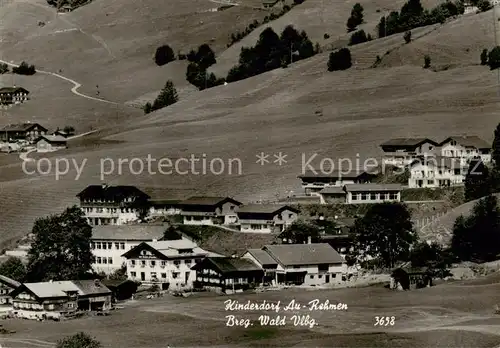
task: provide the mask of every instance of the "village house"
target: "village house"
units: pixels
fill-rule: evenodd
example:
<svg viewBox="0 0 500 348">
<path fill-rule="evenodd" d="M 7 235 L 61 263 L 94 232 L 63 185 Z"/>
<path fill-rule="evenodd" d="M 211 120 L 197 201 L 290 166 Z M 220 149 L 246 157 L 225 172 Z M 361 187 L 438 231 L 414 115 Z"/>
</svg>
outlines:
<svg viewBox="0 0 500 348">
<path fill-rule="evenodd" d="M 432 275 L 426 267 L 415 268 L 403 265 L 402 267 L 394 269 L 391 274 L 390 287 L 391 289 L 404 290 L 411 290 L 426 287 L 432 286 Z"/>
<path fill-rule="evenodd" d="M 469 14 L 474 14 L 480 11 L 478 7 L 473 5 L 470 3 L 464 3 L 464 15 Z"/>
<path fill-rule="evenodd" d="M 122 256 L 125 252 L 130 250 L 143 242 L 151 242 L 155 240 L 161 240 L 167 227 L 161 224 L 156 225 L 146 224 L 136 224 L 134 225 L 100 225 L 92 227 L 92 232 L 91 247 L 94 258 L 92 265 L 93 270 L 98 273 L 102 272 L 107 275 L 111 274 L 126 265 L 126 259 Z"/>
<path fill-rule="evenodd" d="M 242 291 L 254 287 L 263 282 L 264 272 L 259 266 L 250 260 L 245 258 L 227 257 L 207 257 L 192 267 L 192 272 L 196 274 L 196 281 L 195 286 L 218 292 L 222 292 L 228 294 Z"/>
<path fill-rule="evenodd" d="M 61 130 L 58 128 L 51 134 L 55 136 L 60 136 L 66 138 L 70 137 L 75 135 L 74 131 L 67 131 Z"/>
<path fill-rule="evenodd" d="M 491 163 L 491 154 L 492 146 L 482 139 L 476 136 L 453 136 L 447 138 L 440 143 L 440 155 L 444 157 L 455 158 L 460 160 L 460 166 L 467 166 L 472 158 L 480 157 L 484 163 Z"/>
<path fill-rule="evenodd" d="M 12 304 L 12 300 L 11 293 L 19 287 L 22 284 L 12 279 L 2 275 L 0 275 L 0 305 L 7 305 Z"/>
<path fill-rule="evenodd" d="M 382 160 L 382 165 L 389 165 L 399 167 L 404 167 L 412 163 L 414 159 L 418 156 L 435 153 L 436 149 L 439 145 L 437 142 L 427 138 L 394 138 L 380 145 L 384 153 Z"/>
<path fill-rule="evenodd" d="M 347 267 L 344 260 L 336 250 L 326 243 L 310 243 L 306 244 L 286 244 L 266 245 L 261 249 L 266 252 L 275 260 L 277 264 L 275 276 L 275 283 L 280 284 L 284 284 L 291 283 L 299 285 L 322 285 L 332 283 L 342 282 L 343 276 L 347 271 Z M 256 257 L 255 260 L 261 269 L 264 269 L 264 265 L 259 263 L 259 261 Z"/>
<path fill-rule="evenodd" d="M 297 219 L 299 211 L 296 209 L 286 205 L 272 204 L 250 204 L 239 207 L 237 214 L 240 225 L 240 230 L 243 232 L 270 233 L 283 231 Z"/>
<path fill-rule="evenodd" d="M 202 249 L 197 244 L 186 238 L 178 240 L 169 240 L 148 242 L 144 242 L 124 253 L 123 255 L 127 260 L 127 273 L 128 279 L 151 285 L 158 285 L 162 290 L 171 289 L 185 289 L 192 288 L 193 283 L 196 279 L 196 274 L 190 269 L 193 265 L 208 256 L 221 256 Z"/>
<path fill-rule="evenodd" d="M 91 185 L 86 188 L 77 195 L 80 201 L 80 207 L 83 211 L 90 225 L 122 225 L 129 222 L 137 220 L 139 212 L 142 207 L 147 207 L 149 196 L 134 186 L 108 186 L 106 183 L 101 185 Z"/>
<path fill-rule="evenodd" d="M 330 173 L 324 173 L 318 170 L 319 171 L 307 171 L 302 175 L 299 176 L 302 182 L 302 187 L 305 191 L 305 194 L 309 196 L 314 195 L 319 196 L 322 189 L 329 187 L 342 187 L 346 184 L 364 183 L 368 183 L 376 177 L 376 175 L 362 170 L 353 170 L 344 172 L 343 170 L 334 170 Z"/>
<path fill-rule="evenodd" d="M 270 256 L 268 252 L 262 249 L 248 249 L 242 256 L 243 259 L 247 259 L 251 261 L 260 267 L 264 271 L 262 282 L 263 284 L 267 284 L 276 285 L 276 276 L 278 265 L 277 261 Z"/>
<path fill-rule="evenodd" d="M 441 187 L 458 186 L 463 185 L 465 178 L 467 168 L 460 165 L 460 160 L 454 158 L 438 156 L 434 156 L 425 158 L 415 160 L 410 166 L 410 176 L 408 180 L 408 188 L 430 188 Z"/>
<path fill-rule="evenodd" d="M 34 141 L 37 151 L 42 153 L 47 152 L 51 152 L 67 148 L 67 143 L 66 138 L 61 136 L 55 135 L 43 135 L 39 137 Z"/>
<path fill-rule="evenodd" d="M 12 141 L 23 140 L 31 142 L 38 138 L 40 136 L 46 134 L 48 130 L 44 127 L 36 123 L 31 123 L 27 123 L 17 124 L 13 124 L 7 125 L 0 129 L 0 139 L 3 141 Z"/>
<path fill-rule="evenodd" d="M 99 311 L 111 309 L 111 291 L 98 280 L 76 280 L 74 281 L 54 281 L 34 283 L 24 283 L 12 292 L 13 304 L 13 314 L 17 317 L 28 319 L 60 319 L 65 316 L 69 315 L 78 311 Z"/>
<path fill-rule="evenodd" d="M 150 207 L 149 212 L 149 216 L 152 218 L 165 216 L 180 215 L 182 211 L 180 204 L 181 201 L 177 200 L 161 199 L 150 199 L 149 201 Z"/>
<path fill-rule="evenodd" d="M 342 187 L 328 187 L 323 189 L 319 192 L 321 204 L 340 204 L 338 203 L 353 204 L 382 203 L 388 201 L 401 201 L 401 196 L 402 186 L 398 184 L 378 184 L 366 183 L 364 184 L 348 184 Z"/>
<path fill-rule="evenodd" d="M 243 204 L 229 197 L 192 197 L 178 203 L 182 209 L 183 223 L 187 225 L 210 225 L 219 224 L 227 225 L 236 224 L 238 220 L 237 211 L 238 207 Z"/>
<path fill-rule="evenodd" d="M 19 104 L 29 100 L 29 91 L 21 87 L 4 87 L 0 88 L 0 104 L 4 105 L 15 104 Z"/>
</svg>

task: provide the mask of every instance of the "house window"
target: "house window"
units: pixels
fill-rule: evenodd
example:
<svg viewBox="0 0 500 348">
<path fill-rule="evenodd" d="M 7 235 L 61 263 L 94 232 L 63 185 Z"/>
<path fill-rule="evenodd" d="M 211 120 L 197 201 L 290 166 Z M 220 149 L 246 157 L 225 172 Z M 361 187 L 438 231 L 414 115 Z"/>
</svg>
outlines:
<svg viewBox="0 0 500 348">
<path fill-rule="evenodd" d="M 376 194 L 372 193 L 371 195 L 370 193 L 370 200 L 376 200 Z"/>
<path fill-rule="evenodd" d="M 166 273 L 161 273 L 161 278 L 165 279 L 167 277 Z"/>
<path fill-rule="evenodd" d="M 352 199 L 353 201 L 358 199 L 358 195 L 356 194 L 352 194 Z"/>
<path fill-rule="evenodd" d="M 67 306 L 69 308 L 74 308 L 74 303 L 68 303 Z"/>
<path fill-rule="evenodd" d="M 95 243 L 92 242 L 91 245 L 91 249 L 95 249 Z"/>
<path fill-rule="evenodd" d="M 132 272 L 130 273 L 132 278 L 135 278 L 136 276 L 136 272 Z"/>
<path fill-rule="evenodd" d="M 314 275 L 310 275 L 310 279 L 314 279 Z"/>
<path fill-rule="evenodd" d="M 150 261 L 150 263 L 151 267 L 155 267 L 156 266 L 156 262 L 154 261 Z"/>
<path fill-rule="evenodd" d="M 146 265 L 146 261 L 142 260 L 141 263 L 141 267 L 145 267 Z"/>
<path fill-rule="evenodd" d="M 318 275 L 318 279 L 322 279 L 322 275 L 320 275 L 322 274 Z"/>
<path fill-rule="evenodd" d="M 186 265 L 190 265 L 192 262 L 192 260 L 188 259 L 187 259 L 184 261 Z"/>
<path fill-rule="evenodd" d="M 97 257 L 97 264 L 101 264 L 101 257 Z"/>
<path fill-rule="evenodd" d="M 151 272 L 151 278 L 157 278 L 157 276 L 156 272 Z"/>
<path fill-rule="evenodd" d="M 96 249 L 101 249 L 101 243 L 100 242 L 96 242 L 95 245 L 96 245 Z"/>
<path fill-rule="evenodd" d="M 124 250 L 125 248 L 125 243 L 121 242 L 123 243 L 120 243 L 120 249 Z"/>
<path fill-rule="evenodd" d="M 117 242 L 115 242 L 115 249 L 119 250 L 117 249 L 119 249 L 119 245 L 121 245 Z"/>
<path fill-rule="evenodd" d="M 336 278 L 336 275 L 338 274 L 334 273 L 330 276 L 333 278 Z"/>
<path fill-rule="evenodd" d="M 108 242 L 108 249 L 111 250 L 112 248 L 112 242 Z"/>
<path fill-rule="evenodd" d="M 234 206 L 230 206 L 230 210 L 233 211 L 234 211 L 235 206 L 234 208 Z"/>
<path fill-rule="evenodd" d="M 368 200 L 368 195 L 364 193 L 362 194 L 361 195 L 361 200 Z"/>
<path fill-rule="evenodd" d="M 50 310 L 54 310 L 54 308 L 55 308 L 53 304 L 49 304 L 51 305 L 48 305 L 48 309 Z"/>
<path fill-rule="evenodd" d="M 112 259 L 112 257 L 108 257 L 108 264 L 113 264 Z"/>
<path fill-rule="evenodd" d="M 107 258 L 105 257 L 102 258 L 102 263 L 105 264 L 107 264 Z"/>
<path fill-rule="evenodd" d="M 395 193 L 391 193 L 390 195 L 390 199 L 393 200 L 397 200 L 397 194 Z"/>
<path fill-rule="evenodd" d="M 161 261 L 161 267 L 165 267 L 166 265 L 166 261 Z"/>
<path fill-rule="evenodd" d="M 135 260 L 131 260 L 131 264 L 133 268 L 136 264 L 136 261 Z"/>
<path fill-rule="evenodd" d="M 428 185 L 433 185 L 434 184 L 434 180 L 429 180 L 427 181 Z"/>
<path fill-rule="evenodd" d="M 108 243 L 104 242 L 102 244 L 102 249 L 105 250 L 107 249 L 107 244 Z"/>
</svg>

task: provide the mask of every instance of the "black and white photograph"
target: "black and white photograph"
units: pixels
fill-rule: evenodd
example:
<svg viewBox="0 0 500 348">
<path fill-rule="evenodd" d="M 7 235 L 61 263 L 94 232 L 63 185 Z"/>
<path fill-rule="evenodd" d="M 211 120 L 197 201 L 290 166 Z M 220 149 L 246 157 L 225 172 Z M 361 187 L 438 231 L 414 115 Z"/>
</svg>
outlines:
<svg viewBox="0 0 500 348">
<path fill-rule="evenodd" d="M 179 348 L 183 347 L 258 348 L 310 347 L 341 348 L 500 348 L 500 0 L 0 0 L 0 348 Z"/>
</svg>

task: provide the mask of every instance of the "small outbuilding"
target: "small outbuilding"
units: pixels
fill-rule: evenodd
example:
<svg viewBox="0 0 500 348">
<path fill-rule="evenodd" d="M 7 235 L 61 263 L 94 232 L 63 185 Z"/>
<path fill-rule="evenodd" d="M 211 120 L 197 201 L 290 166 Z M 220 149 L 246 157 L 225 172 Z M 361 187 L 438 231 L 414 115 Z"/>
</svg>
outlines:
<svg viewBox="0 0 500 348">
<path fill-rule="evenodd" d="M 391 282 L 390 289 L 407 290 L 422 288 L 432 286 L 432 275 L 430 271 L 426 268 L 415 268 L 403 267 L 394 269 L 391 275 Z"/>
<path fill-rule="evenodd" d="M 35 144 L 36 146 L 37 152 L 51 152 L 67 148 L 67 141 L 65 137 L 58 135 L 42 135 L 35 140 Z"/>
</svg>

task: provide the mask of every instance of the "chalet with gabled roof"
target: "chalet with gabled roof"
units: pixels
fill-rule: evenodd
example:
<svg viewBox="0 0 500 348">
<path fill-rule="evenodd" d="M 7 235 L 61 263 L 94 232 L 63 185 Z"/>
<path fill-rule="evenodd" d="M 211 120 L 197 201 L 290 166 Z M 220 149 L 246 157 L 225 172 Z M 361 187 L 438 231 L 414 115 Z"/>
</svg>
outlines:
<svg viewBox="0 0 500 348">
<path fill-rule="evenodd" d="M 0 305 L 7 305 L 12 304 L 12 300 L 11 293 L 15 290 L 22 284 L 8 277 L 1 275 L 0 276 Z"/>
<path fill-rule="evenodd" d="M 37 123 L 28 123 L 14 124 L 6 125 L 0 129 L 0 139 L 3 141 L 19 141 L 17 140 L 33 141 L 42 135 L 46 134 L 48 130 L 44 127 Z"/>
<path fill-rule="evenodd" d="M 286 205 L 274 204 L 251 204 L 240 206 L 237 213 L 241 231 L 244 232 L 269 233 L 278 232 L 282 232 L 296 220 L 299 214 L 299 210 Z"/>
<path fill-rule="evenodd" d="M 0 88 L 0 104 L 5 105 L 22 103 L 29 100 L 29 91 L 21 87 L 4 87 Z"/>
<path fill-rule="evenodd" d="M 194 196 L 180 202 L 179 205 L 182 210 L 181 214 L 183 217 L 183 223 L 187 225 L 209 225 L 220 224 L 229 225 L 237 223 L 237 208 L 243 204 L 229 197 L 216 197 Z"/>
<path fill-rule="evenodd" d="M 382 160 L 383 165 L 392 165 L 398 167 L 403 167 L 408 165 L 418 156 L 435 153 L 440 144 L 428 138 L 395 138 L 387 141 L 380 145 L 384 153 Z"/>
<path fill-rule="evenodd" d="M 492 145 L 477 136 L 465 135 L 460 136 L 451 136 L 439 143 L 440 149 L 440 155 L 444 157 L 456 158 L 460 159 L 461 166 L 465 166 L 469 164 L 471 159 L 478 157 L 485 163 L 491 163 L 491 155 Z"/>
<path fill-rule="evenodd" d="M 342 187 L 347 184 L 364 183 L 370 183 L 377 175 L 363 170 L 356 169 L 354 170 L 346 170 L 336 169 L 328 172 L 322 172 L 321 170 L 307 171 L 298 177 L 302 180 L 302 185 L 306 195 L 314 195 L 319 196 L 319 192 L 325 188 L 330 187 Z"/>
<path fill-rule="evenodd" d="M 37 152 L 51 152 L 67 148 L 67 141 L 65 137 L 58 135 L 41 135 L 34 141 L 35 147 L 36 145 Z"/>
</svg>

